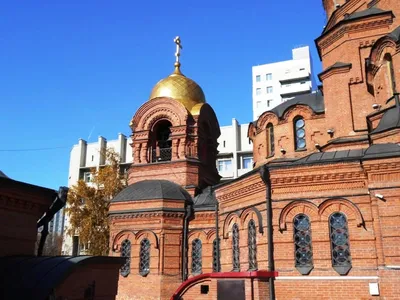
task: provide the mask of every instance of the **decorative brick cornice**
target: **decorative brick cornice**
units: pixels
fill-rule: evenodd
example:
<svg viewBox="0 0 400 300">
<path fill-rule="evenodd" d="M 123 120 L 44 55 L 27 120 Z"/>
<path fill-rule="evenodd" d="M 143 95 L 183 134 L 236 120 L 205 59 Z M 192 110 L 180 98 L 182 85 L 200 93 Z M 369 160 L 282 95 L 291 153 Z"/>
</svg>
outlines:
<svg viewBox="0 0 400 300">
<path fill-rule="evenodd" d="M 248 194 L 252 194 L 264 189 L 265 189 L 265 185 L 260 178 L 260 181 L 243 187 L 235 190 L 233 191 L 220 196 L 216 196 L 219 201 L 234 200 L 245 196 Z"/>
<path fill-rule="evenodd" d="M 44 213 L 46 208 L 39 204 L 23 199 L 13 197 L 9 197 L 2 195 L 0 195 L 0 207 L 28 212 L 33 214 L 40 213 Z"/>
<path fill-rule="evenodd" d="M 206 212 L 196 211 L 195 213 L 196 219 L 200 218 L 207 219 L 211 219 L 209 218 L 214 219 L 215 217 L 215 212 L 208 212 L 210 211 Z"/>
<path fill-rule="evenodd" d="M 393 20 L 393 15 L 389 14 L 384 15 L 371 17 L 372 20 L 368 21 L 364 20 L 356 23 L 352 23 L 342 24 L 338 23 L 338 29 L 333 29 L 332 27 L 333 32 L 328 32 L 316 40 L 317 46 L 318 44 L 319 49 L 324 49 L 328 47 L 343 37 L 347 34 L 351 32 L 360 31 L 365 31 L 373 29 L 380 27 L 384 27 L 392 24 Z"/>
<path fill-rule="evenodd" d="M 112 220 L 134 219 L 141 218 L 183 218 L 184 214 L 185 213 L 179 212 L 147 212 L 143 213 L 125 213 L 121 214 L 109 215 L 109 219 Z"/>
</svg>

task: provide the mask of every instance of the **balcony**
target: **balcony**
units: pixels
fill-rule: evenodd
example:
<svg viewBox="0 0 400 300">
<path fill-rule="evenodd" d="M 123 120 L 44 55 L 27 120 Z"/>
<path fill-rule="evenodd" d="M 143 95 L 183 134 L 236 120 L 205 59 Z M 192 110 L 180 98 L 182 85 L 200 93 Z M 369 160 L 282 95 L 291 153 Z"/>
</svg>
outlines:
<svg viewBox="0 0 400 300">
<path fill-rule="evenodd" d="M 151 162 L 154 163 L 158 162 L 171 161 L 172 155 L 172 148 L 159 148 L 157 149 L 152 149 L 151 154 Z"/>
<path fill-rule="evenodd" d="M 283 85 L 280 90 L 280 95 L 283 97 L 294 96 L 300 94 L 310 93 L 311 91 L 311 87 L 310 83 L 306 83 L 304 84 L 294 83 L 296 84 L 291 84 Z"/>
<path fill-rule="evenodd" d="M 286 73 L 278 80 L 282 83 L 293 81 L 307 80 L 308 79 L 309 81 L 310 75 L 309 71 L 305 70 L 297 70 L 299 71 L 294 71 L 287 73 Z"/>
</svg>

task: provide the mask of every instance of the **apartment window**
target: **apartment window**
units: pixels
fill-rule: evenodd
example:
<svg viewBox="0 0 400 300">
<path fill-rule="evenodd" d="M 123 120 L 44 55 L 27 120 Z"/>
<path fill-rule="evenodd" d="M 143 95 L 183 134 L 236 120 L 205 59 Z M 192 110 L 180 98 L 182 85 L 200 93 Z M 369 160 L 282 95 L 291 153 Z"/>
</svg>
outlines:
<svg viewBox="0 0 400 300">
<path fill-rule="evenodd" d="M 299 117 L 294 119 L 294 123 L 295 139 L 295 150 L 302 150 L 306 148 L 305 129 L 305 122 L 303 118 L 301 117 Z"/>
<path fill-rule="evenodd" d="M 249 169 L 252 168 L 253 162 L 253 158 L 251 157 L 243 157 L 242 161 L 243 165 L 244 170 L 245 169 Z"/>
<path fill-rule="evenodd" d="M 232 170 L 232 160 L 230 159 L 227 159 L 223 160 L 218 160 L 218 171 L 221 172 L 231 172 Z"/>
<path fill-rule="evenodd" d="M 267 107 L 271 107 L 272 104 L 272 100 L 267 100 Z"/>
<path fill-rule="evenodd" d="M 257 88 L 256 91 L 256 95 L 261 95 L 261 88 Z"/>
<path fill-rule="evenodd" d="M 295 265 L 301 274 L 306 275 L 312 270 L 313 266 L 312 242 L 311 237 L 311 229 L 309 217 L 304 214 L 299 214 L 295 216 L 293 223 L 294 227 L 295 258 Z"/>
<path fill-rule="evenodd" d="M 307 82 L 303 81 L 301 82 L 299 83 L 301 84 L 305 84 Z"/>
<path fill-rule="evenodd" d="M 303 71 L 305 70 L 305 68 L 301 68 L 298 70 Z"/>
<path fill-rule="evenodd" d="M 349 243 L 349 235 L 347 221 L 346 216 L 340 212 L 336 212 L 331 215 L 329 219 L 330 231 L 331 250 L 332 262 L 333 268 L 341 275 L 347 274 L 351 267 L 351 259 Z"/>
<path fill-rule="evenodd" d="M 261 107 L 262 103 L 261 101 L 257 101 L 256 103 L 256 107 L 259 108 Z"/>
<path fill-rule="evenodd" d="M 90 172 L 85 172 L 84 175 L 83 180 L 84 178 L 84 181 L 88 183 L 92 181 L 93 174 Z"/>
<path fill-rule="evenodd" d="M 273 93 L 273 88 L 274 87 L 270 86 L 268 87 L 267 88 L 267 94 L 269 94 Z"/>
<path fill-rule="evenodd" d="M 272 80 L 272 73 L 268 73 L 267 75 L 266 73 L 266 79 L 267 81 Z"/>
<path fill-rule="evenodd" d="M 261 80 L 261 76 L 260 75 L 256 75 L 256 82 L 260 82 Z"/>
</svg>

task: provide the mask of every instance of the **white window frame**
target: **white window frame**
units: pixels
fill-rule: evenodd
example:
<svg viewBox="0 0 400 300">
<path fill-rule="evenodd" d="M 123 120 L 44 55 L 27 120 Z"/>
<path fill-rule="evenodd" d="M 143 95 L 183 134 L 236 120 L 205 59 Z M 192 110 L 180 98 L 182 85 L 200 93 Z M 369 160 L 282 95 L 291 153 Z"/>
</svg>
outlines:
<svg viewBox="0 0 400 300">
<path fill-rule="evenodd" d="M 220 158 L 222 159 L 217 159 L 217 168 L 218 172 L 233 172 L 233 163 L 232 158 Z M 223 164 L 224 167 L 223 170 L 220 170 L 219 165 L 220 162 L 223 163 L 228 161 L 230 161 L 230 168 L 232 169 L 228 170 L 227 171 L 226 166 L 227 165 Z"/>
<path fill-rule="evenodd" d="M 251 156 L 244 156 L 241 158 L 241 162 L 242 166 L 241 164 L 242 169 L 246 169 L 245 166 L 245 162 L 244 164 L 245 159 L 250 159 L 251 161 L 250 165 L 250 169 L 252 168 L 253 162 L 254 164 L 253 157 Z"/>
</svg>

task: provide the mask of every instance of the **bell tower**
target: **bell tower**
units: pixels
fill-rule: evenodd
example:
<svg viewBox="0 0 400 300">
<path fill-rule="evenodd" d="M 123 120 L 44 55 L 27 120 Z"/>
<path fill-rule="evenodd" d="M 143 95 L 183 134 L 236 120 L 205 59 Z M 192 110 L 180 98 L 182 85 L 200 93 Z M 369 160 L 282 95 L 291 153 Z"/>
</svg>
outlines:
<svg viewBox="0 0 400 300">
<path fill-rule="evenodd" d="M 219 124 L 214 111 L 206 102 L 205 96 L 200 86 L 193 80 L 183 75 L 180 69 L 181 64 L 179 60 L 182 48 L 181 39 L 177 36 L 174 40 L 176 46 L 174 70 L 172 74 L 158 82 L 153 88 L 148 101 L 141 106 L 131 120 L 133 164 L 129 171 L 129 184 L 148 179 L 165 179 L 176 183 L 187 189 L 193 196 L 199 190 L 219 182 L 220 177 L 216 168 L 217 140 L 220 134 Z"/>
</svg>

